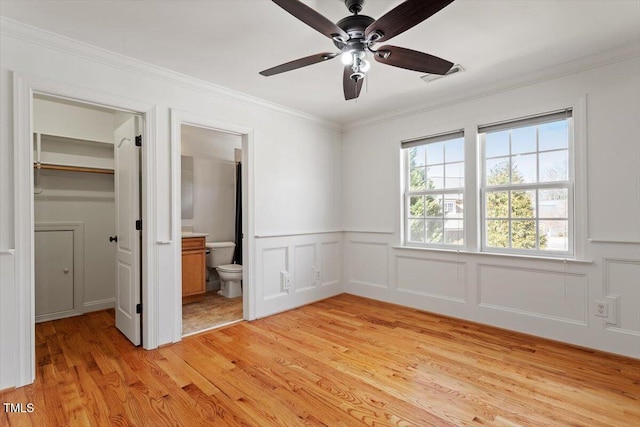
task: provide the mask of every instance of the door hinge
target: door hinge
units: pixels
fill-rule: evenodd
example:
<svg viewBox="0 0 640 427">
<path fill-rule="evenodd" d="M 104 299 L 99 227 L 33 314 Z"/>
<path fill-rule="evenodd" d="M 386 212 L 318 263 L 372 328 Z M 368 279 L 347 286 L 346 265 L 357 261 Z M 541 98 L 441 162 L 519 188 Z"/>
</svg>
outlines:
<svg viewBox="0 0 640 427">
<path fill-rule="evenodd" d="M 140 219 L 138 220 L 136 220 L 135 225 L 136 230 L 140 231 L 141 229 L 142 231 L 142 220 Z"/>
<path fill-rule="evenodd" d="M 136 304 L 136 314 L 141 314 L 142 312 L 142 304 L 140 303 L 138 304 Z"/>
<path fill-rule="evenodd" d="M 142 135 L 137 135 L 135 138 L 135 146 L 140 147 L 142 146 Z"/>
</svg>

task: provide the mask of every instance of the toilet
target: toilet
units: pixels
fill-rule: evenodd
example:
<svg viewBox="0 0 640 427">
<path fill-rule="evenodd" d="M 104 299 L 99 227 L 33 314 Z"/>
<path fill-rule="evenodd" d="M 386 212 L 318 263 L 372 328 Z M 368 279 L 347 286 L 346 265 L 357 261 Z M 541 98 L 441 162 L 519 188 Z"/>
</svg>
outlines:
<svg viewBox="0 0 640 427">
<path fill-rule="evenodd" d="M 217 292 L 224 297 L 229 298 L 235 298 L 242 295 L 242 289 L 241 285 L 242 277 L 242 265 L 236 264 L 232 264 L 233 256 L 235 248 L 235 243 L 231 242 L 210 242 L 206 243 L 207 253 L 207 268 L 216 270 L 220 279 L 220 290 Z"/>
</svg>

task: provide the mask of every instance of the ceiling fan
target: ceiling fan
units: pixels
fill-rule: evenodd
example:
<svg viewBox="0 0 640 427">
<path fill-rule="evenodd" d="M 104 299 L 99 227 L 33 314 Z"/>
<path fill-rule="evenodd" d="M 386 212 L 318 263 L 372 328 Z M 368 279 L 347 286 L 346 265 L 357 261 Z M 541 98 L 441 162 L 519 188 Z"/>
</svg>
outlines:
<svg viewBox="0 0 640 427">
<path fill-rule="evenodd" d="M 270 76 L 328 60 L 340 56 L 344 65 L 343 86 L 345 100 L 358 98 L 362 87 L 363 80 L 370 67 L 366 54 L 371 53 L 377 62 L 397 67 L 426 73 L 444 75 L 451 69 L 453 63 L 435 56 L 409 49 L 390 45 L 374 46 L 383 41 L 387 41 L 430 17 L 455 0 L 407 0 L 376 20 L 366 15 L 359 15 L 366 0 L 344 0 L 346 6 L 353 15 L 344 18 L 334 24 L 325 17 L 298 0 L 271 0 L 276 4 L 303 22 L 331 39 L 340 52 L 325 52 L 312 55 L 282 64 L 260 72 L 264 76 Z"/>
</svg>

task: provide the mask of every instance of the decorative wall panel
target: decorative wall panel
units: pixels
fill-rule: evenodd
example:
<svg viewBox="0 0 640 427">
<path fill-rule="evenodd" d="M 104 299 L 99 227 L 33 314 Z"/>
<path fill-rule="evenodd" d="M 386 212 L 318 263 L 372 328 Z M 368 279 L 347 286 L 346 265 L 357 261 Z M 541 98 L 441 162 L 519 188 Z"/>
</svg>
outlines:
<svg viewBox="0 0 640 427">
<path fill-rule="evenodd" d="M 480 306 L 509 311 L 531 316 L 541 317 L 553 320 L 586 325 L 587 319 L 587 280 L 586 275 L 547 270 L 518 268 L 494 265 L 478 264 L 478 290 Z"/>
</svg>

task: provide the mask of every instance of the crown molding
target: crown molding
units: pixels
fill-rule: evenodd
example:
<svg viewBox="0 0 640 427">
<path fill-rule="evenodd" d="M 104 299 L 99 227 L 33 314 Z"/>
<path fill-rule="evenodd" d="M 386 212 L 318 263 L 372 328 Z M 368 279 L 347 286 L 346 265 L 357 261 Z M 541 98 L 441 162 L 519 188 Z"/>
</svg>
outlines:
<svg viewBox="0 0 640 427">
<path fill-rule="evenodd" d="M 634 43 L 615 49 L 609 50 L 605 52 L 581 58 L 561 64 L 537 70 L 527 74 L 513 78 L 494 82 L 493 84 L 478 86 L 469 90 L 465 90 L 464 94 L 450 96 L 444 101 L 435 101 L 366 118 L 342 127 L 343 132 L 359 129 L 375 124 L 379 124 L 414 115 L 420 114 L 472 100 L 558 78 L 623 61 L 640 56 L 640 44 Z"/>
<path fill-rule="evenodd" d="M 165 82 L 202 93 L 268 111 L 274 112 L 304 120 L 329 129 L 338 131 L 342 129 L 341 125 L 332 121 L 256 97 L 161 67 L 121 54 L 104 49 L 96 46 L 11 19 L 0 16 L 0 35 L 11 37 L 29 43 L 68 54 L 88 60 Z"/>
</svg>

